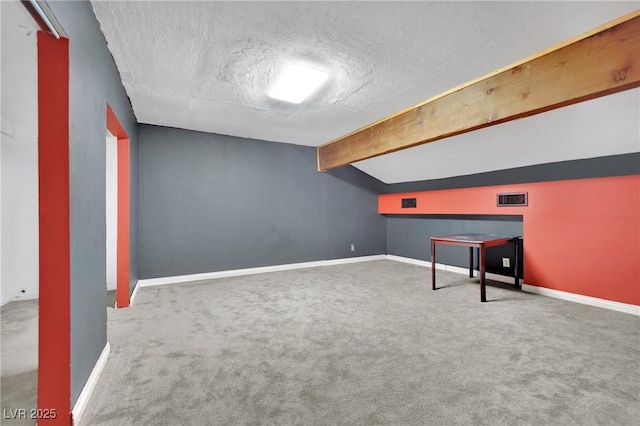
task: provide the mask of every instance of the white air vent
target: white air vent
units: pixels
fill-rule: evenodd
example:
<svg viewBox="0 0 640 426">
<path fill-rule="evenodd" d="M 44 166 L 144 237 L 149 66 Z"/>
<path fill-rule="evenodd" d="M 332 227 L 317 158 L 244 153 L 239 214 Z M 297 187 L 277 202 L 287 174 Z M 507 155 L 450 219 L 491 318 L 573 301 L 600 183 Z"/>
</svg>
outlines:
<svg viewBox="0 0 640 426">
<path fill-rule="evenodd" d="M 518 193 L 505 193 L 497 194 L 497 207 L 522 206 L 528 206 L 528 192 L 520 192 Z"/>
</svg>

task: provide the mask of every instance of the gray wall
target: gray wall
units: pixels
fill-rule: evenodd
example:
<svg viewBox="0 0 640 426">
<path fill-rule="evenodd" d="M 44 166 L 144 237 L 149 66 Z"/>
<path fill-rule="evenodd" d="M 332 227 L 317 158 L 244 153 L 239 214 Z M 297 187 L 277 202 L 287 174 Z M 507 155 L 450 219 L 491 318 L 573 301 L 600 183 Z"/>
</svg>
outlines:
<svg viewBox="0 0 640 426">
<path fill-rule="evenodd" d="M 523 236 L 523 224 L 521 216 L 465 216 L 443 215 L 439 216 L 431 215 L 403 217 L 399 215 L 387 217 L 387 250 L 388 254 L 429 261 L 431 256 L 430 237 L 470 232 L 485 233 L 519 236 Z M 508 275 L 513 275 L 515 244 L 509 244 L 487 249 L 487 256 L 486 265 L 488 271 Z M 438 263 L 468 268 L 468 249 L 464 247 L 437 245 L 436 250 L 436 259 Z M 502 268 L 502 257 L 507 257 L 511 259 L 511 268 Z M 523 268 L 519 268 L 521 274 Z"/>
<path fill-rule="evenodd" d="M 351 167 L 343 167 L 323 174 L 316 172 L 315 148 L 273 143 L 142 124 L 140 131 L 140 278 L 151 278 L 384 253 L 425 260 L 430 259 L 429 236 L 466 232 L 489 232 L 522 236 L 522 218 L 509 216 L 377 216 L 377 194 L 384 193 L 493 185 L 631 174 L 638 173 L 638 154 L 633 154 L 564 162 L 437 180 L 387 185 Z M 513 257 L 513 245 L 488 250 L 487 270 L 510 275 L 514 269 L 502 267 L 501 257 Z M 468 265 L 467 250 L 455 247 L 442 247 L 438 252 L 438 262 L 463 267 Z M 354 254 L 348 250 L 352 242 L 358 248 Z"/>
<path fill-rule="evenodd" d="M 448 178 L 383 185 L 381 193 L 392 193 L 461 188 L 513 184 L 541 182 L 577 179 L 631 175 L 640 174 L 640 152 L 601 157 L 557 162 L 475 174 Z"/>
<path fill-rule="evenodd" d="M 74 404 L 106 343 L 106 248 L 105 183 L 106 103 L 109 103 L 131 138 L 131 284 L 135 284 L 137 277 L 137 177 L 138 127 L 118 72 L 89 2 L 48 2 L 69 37 L 70 43 L 69 111 L 70 147 L 71 291 L 71 408 Z"/>
<path fill-rule="evenodd" d="M 379 182 L 350 166 L 333 173 L 316 172 L 316 148 L 261 141 L 161 127 L 142 125 L 140 129 L 140 278 L 150 278 L 377 254 L 386 253 L 386 218 L 377 214 L 377 190 Z M 356 243 L 356 252 L 350 252 L 350 243 Z"/>
</svg>

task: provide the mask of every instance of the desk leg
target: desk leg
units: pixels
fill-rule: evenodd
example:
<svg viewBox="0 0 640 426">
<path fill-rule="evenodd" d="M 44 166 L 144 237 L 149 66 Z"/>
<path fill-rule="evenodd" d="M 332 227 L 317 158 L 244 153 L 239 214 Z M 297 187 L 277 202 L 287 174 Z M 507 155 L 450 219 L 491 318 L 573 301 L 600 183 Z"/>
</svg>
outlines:
<svg viewBox="0 0 640 426">
<path fill-rule="evenodd" d="M 481 245 L 479 249 L 479 258 L 480 276 L 481 298 L 481 302 L 486 302 L 486 298 L 485 277 L 485 263 L 486 257 L 485 250 L 485 246 Z"/>
<path fill-rule="evenodd" d="M 474 260 L 474 251 L 473 247 L 469 247 L 469 277 L 472 278 L 473 278 Z"/>
<path fill-rule="evenodd" d="M 521 288 L 519 281 L 518 268 L 519 270 L 519 239 L 515 239 L 515 253 L 514 260 L 515 258 L 514 264 L 515 262 L 514 268 L 515 268 L 514 272 L 515 284 L 516 288 Z"/>
<path fill-rule="evenodd" d="M 436 251 L 435 244 L 432 240 L 431 245 L 431 265 L 432 285 L 432 290 L 436 290 L 436 274 L 435 261 Z"/>
</svg>

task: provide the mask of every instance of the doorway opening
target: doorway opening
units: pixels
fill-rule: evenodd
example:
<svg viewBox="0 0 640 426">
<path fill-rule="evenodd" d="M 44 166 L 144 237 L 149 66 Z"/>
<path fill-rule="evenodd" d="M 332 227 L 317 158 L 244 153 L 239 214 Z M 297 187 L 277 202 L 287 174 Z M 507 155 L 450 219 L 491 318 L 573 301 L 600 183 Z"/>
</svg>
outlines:
<svg viewBox="0 0 640 426">
<path fill-rule="evenodd" d="M 115 308 L 116 304 L 116 297 L 117 257 L 117 220 L 118 206 L 117 201 L 118 181 L 117 142 L 117 138 L 107 130 L 106 137 L 106 171 L 105 175 L 106 191 L 106 197 L 105 201 L 106 209 L 106 274 L 107 308 Z"/>
<path fill-rule="evenodd" d="M 107 232 L 107 286 L 109 286 L 110 273 L 114 272 L 115 286 L 115 308 L 129 307 L 130 301 L 130 165 L 129 137 L 111 107 L 107 103 L 106 110 L 106 126 L 107 136 L 106 140 L 107 162 L 105 181 L 107 188 L 107 218 L 106 222 Z"/>
</svg>

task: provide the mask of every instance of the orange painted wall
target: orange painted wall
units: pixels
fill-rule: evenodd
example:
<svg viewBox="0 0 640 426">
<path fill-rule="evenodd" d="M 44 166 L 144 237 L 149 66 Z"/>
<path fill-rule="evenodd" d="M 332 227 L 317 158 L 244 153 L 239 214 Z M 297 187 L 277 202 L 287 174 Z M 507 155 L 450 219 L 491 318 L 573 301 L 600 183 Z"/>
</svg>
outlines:
<svg viewBox="0 0 640 426">
<path fill-rule="evenodd" d="M 118 139 L 117 155 L 118 159 L 117 174 L 118 187 L 117 203 L 118 201 L 117 214 L 117 288 L 116 295 L 118 308 L 128 307 L 130 303 L 130 141 L 127 137 L 126 139 Z"/>
<path fill-rule="evenodd" d="M 523 216 L 524 259 L 524 283 L 629 304 L 640 305 L 640 175 L 547 182 L 499 186 L 389 194 L 379 195 L 379 214 L 511 214 Z M 496 207 L 496 192 L 528 191 L 528 207 Z M 417 197 L 417 209 L 400 209 L 400 198 Z"/>
<path fill-rule="evenodd" d="M 116 302 L 118 309 L 130 306 L 130 141 L 129 137 L 109 104 L 106 105 L 106 126 L 110 133 L 117 138 L 117 164 L 118 162 L 117 170 L 117 202 L 118 206 L 117 217 L 117 257 Z"/>
<path fill-rule="evenodd" d="M 63 38 L 59 39 L 39 31 L 37 35 L 38 59 L 38 142 L 39 206 L 39 320 L 37 409 L 38 425 L 69 425 L 71 420 L 70 411 L 70 362 L 71 358 L 70 337 L 70 258 L 69 129 L 69 59 L 69 40 Z"/>
</svg>

